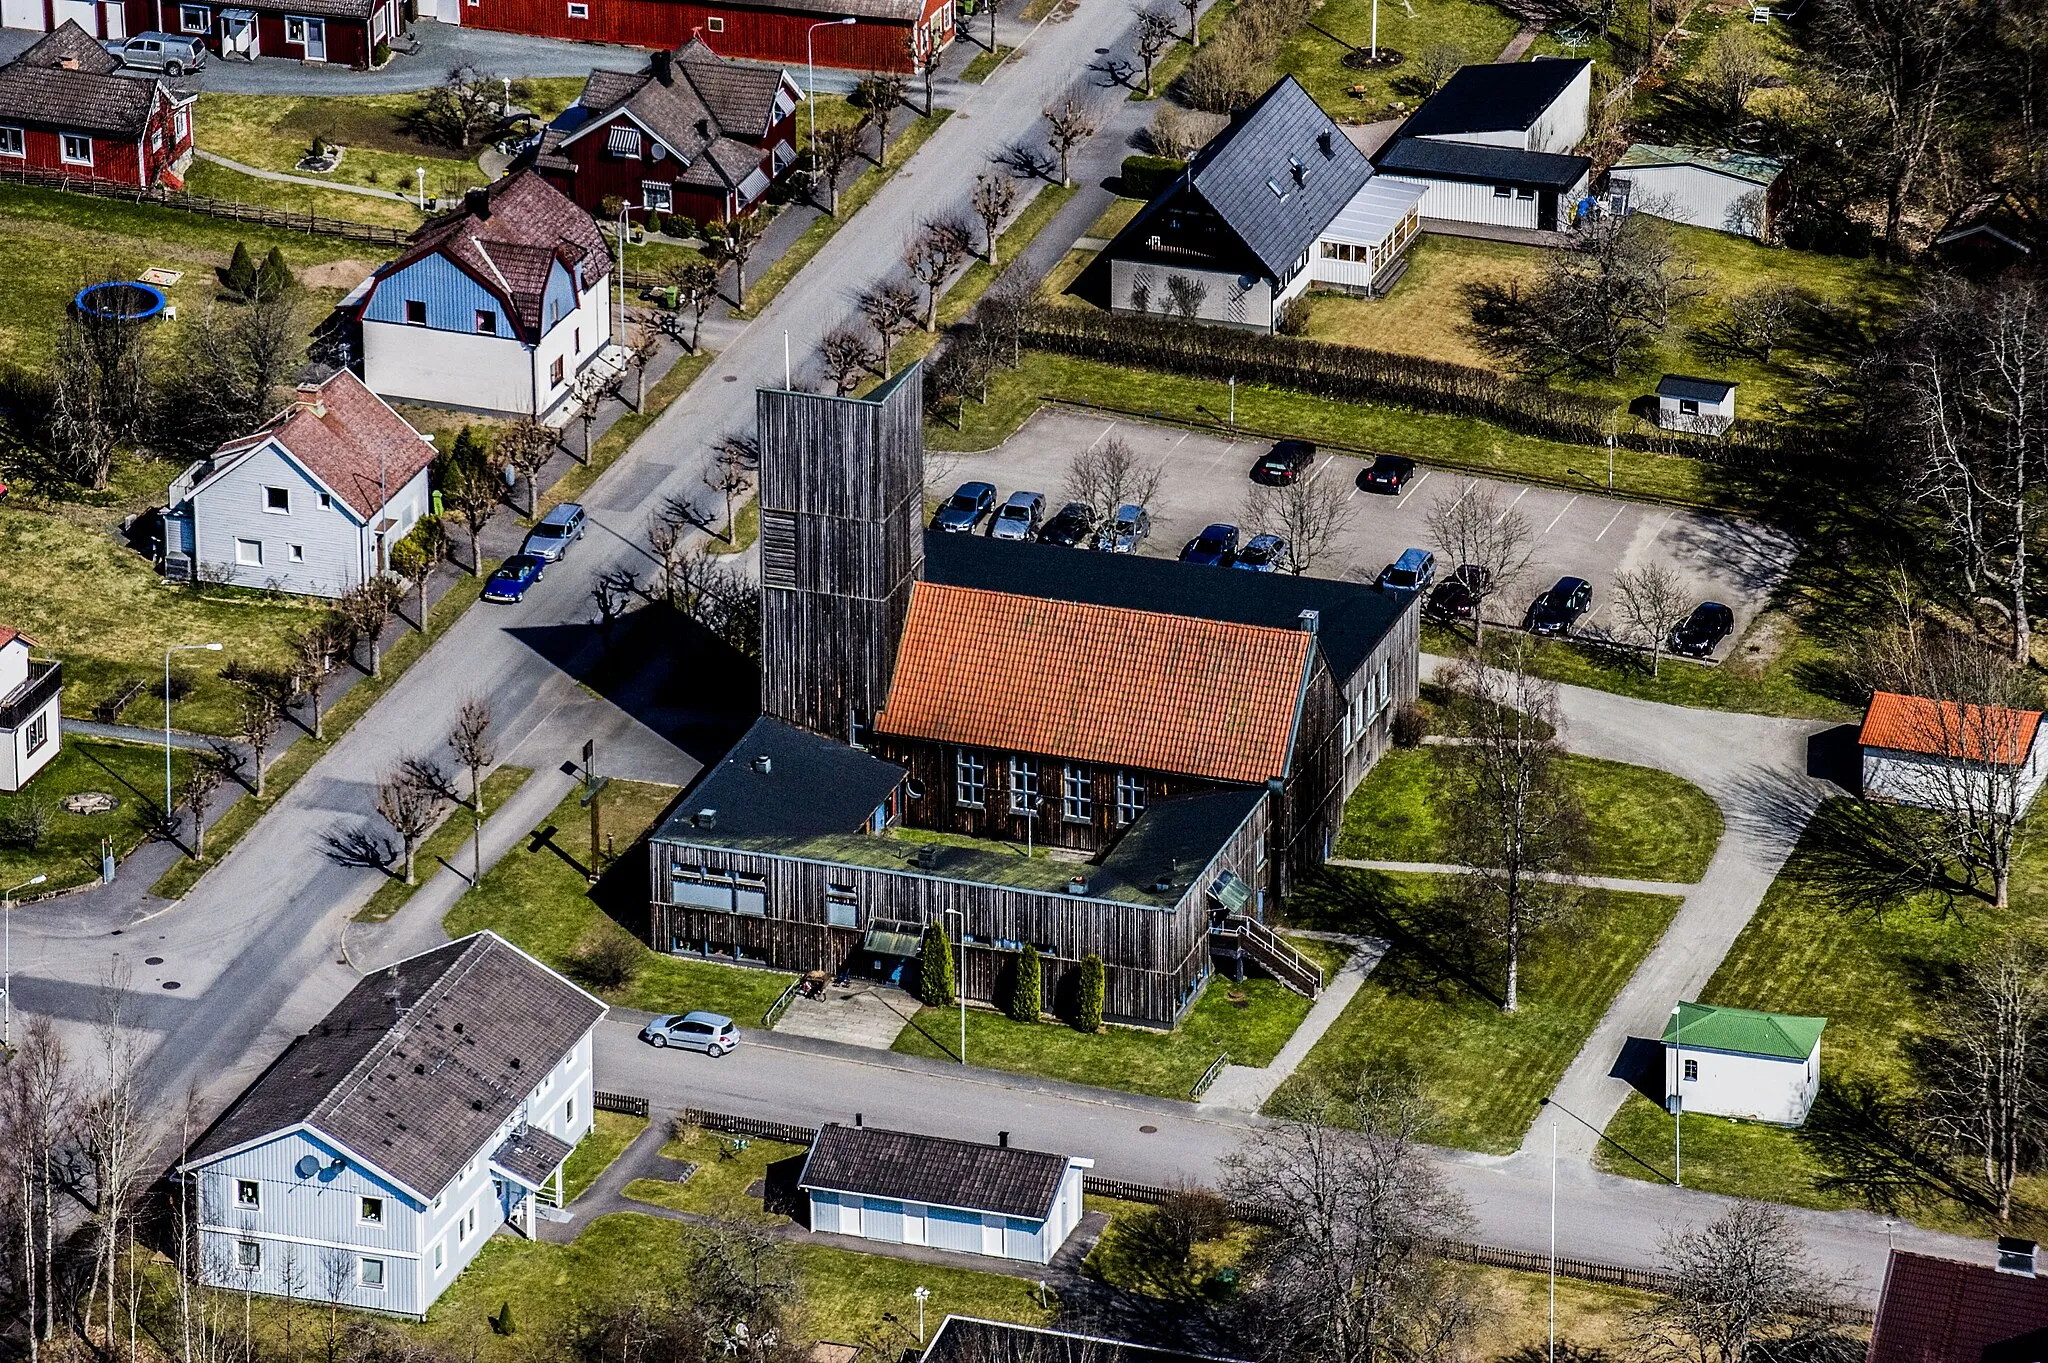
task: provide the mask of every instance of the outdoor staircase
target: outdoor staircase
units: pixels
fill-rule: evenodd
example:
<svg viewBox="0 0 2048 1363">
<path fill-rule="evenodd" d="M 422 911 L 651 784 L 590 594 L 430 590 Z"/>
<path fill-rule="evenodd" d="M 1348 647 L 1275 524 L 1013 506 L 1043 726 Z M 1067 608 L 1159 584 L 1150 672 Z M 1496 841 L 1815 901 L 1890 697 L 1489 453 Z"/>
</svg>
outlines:
<svg viewBox="0 0 2048 1363">
<path fill-rule="evenodd" d="M 1321 968 L 1281 938 L 1263 923 L 1244 915 L 1230 914 L 1217 918 L 1211 928 L 1212 954 L 1230 958 L 1239 963 L 1249 961 L 1287 987 L 1313 1000 L 1319 996 L 1324 984 Z"/>
</svg>

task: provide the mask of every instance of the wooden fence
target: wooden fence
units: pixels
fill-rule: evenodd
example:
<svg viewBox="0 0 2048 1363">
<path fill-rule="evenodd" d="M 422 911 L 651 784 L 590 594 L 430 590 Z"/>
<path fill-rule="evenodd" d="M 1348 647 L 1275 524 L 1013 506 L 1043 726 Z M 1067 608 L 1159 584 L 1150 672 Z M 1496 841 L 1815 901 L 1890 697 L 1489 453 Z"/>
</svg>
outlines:
<svg viewBox="0 0 2048 1363">
<path fill-rule="evenodd" d="M 816 1139 L 818 1128 L 686 1107 L 680 1115 L 680 1122 L 725 1134 L 741 1135 L 799 1145 L 809 1145 Z"/>
<path fill-rule="evenodd" d="M 0 168 L 0 184 L 11 184 L 169 208 L 215 218 L 316 235 L 325 235 L 385 246 L 405 245 L 411 235 L 408 230 L 229 200 L 160 187 L 144 188 L 24 168 Z"/>
<path fill-rule="evenodd" d="M 644 1118 L 649 1116 L 650 1109 L 649 1100 L 645 1097 L 600 1091 L 594 1091 L 593 1104 L 596 1110 L 614 1112 Z"/>
</svg>

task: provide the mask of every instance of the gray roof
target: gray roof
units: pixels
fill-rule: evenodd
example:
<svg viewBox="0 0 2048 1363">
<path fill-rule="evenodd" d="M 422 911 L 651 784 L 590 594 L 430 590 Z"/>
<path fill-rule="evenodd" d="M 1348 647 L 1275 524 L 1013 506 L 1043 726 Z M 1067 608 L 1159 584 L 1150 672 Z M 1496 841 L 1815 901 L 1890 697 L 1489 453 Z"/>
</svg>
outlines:
<svg viewBox="0 0 2048 1363">
<path fill-rule="evenodd" d="M 537 1188 L 567 1159 L 572 1147 L 548 1131 L 523 1125 L 500 1144 L 491 1156 L 491 1162 L 530 1187 Z"/>
<path fill-rule="evenodd" d="M 1525 130 L 1533 125 L 1591 61 L 1581 58 L 1467 65 L 1462 67 L 1403 124 L 1396 135 L 1451 137 L 1492 131 Z"/>
<path fill-rule="evenodd" d="M 1735 150 L 1634 143 L 1629 146 L 1615 164 L 1614 169 L 1633 171 L 1666 167 L 1695 167 L 1767 187 L 1782 173 L 1784 161 L 1768 156 Z"/>
<path fill-rule="evenodd" d="M 1657 389 L 1657 396 L 1686 400 L 1720 402 L 1739 386 L 1729 381 L 1672 374 L 1667 374 L 1661 379 Z"/>
<path fill-rule="evenodd" d="M 1374 158 L 1375 167 L 1384 174 L 1521 186 L 1568 191 L 1588 175 L 1592 162 L 1583 156 L 1531 152 L 1521 149 L 1412 137 L 1397 137 Z"/>
<path fill-rule="evenodd" d="M 606 1012 L 606 1005 L 487 930 L 368 974 L 315 1028 L 299 1038 L 229 1108 L 189 1151 L 188 1166 L 302 1125 L 309 1126 L 423 1197 L 436 1195 L 480 1152 L 536 1085 Z"/>
<path fill-rule="evenodd" d="M 665 818 L 654 838 L 699 841 L 704 832 L 715 832 L 718 840 L 795 837 L 826 833 L 857 833 L 907 774 L 903 769 L 834 740 L 818 736 L 766 716 L 757 720 L 720 762 L 708 769 Z M 714 824 L 702 831 L 696 817 L 705 809 L 717 810 Z"/>
<path fill-rule="evenodd" d="M 905 1132 L 832 1123 L 820 1129 L 798 1183 L 803 1188 L 920 1202 L 1039 1220 L 1049 1217 L 1069 1162 L 1067 1156 Z"/>
<path fill-rule="evenodd" d="M 43 127 L 131 139 L 143 137 L 160 88 L 158 81 L 115 74 L 121 64 L 74 21 L 68 20 L 0 69 L 0 119 Z"/>
<path fill-rule="evenodd" d="M 1372 165 L 1298 82 L 1288 75 L 1194 156 L 1189 175 L 1196 192 L 1225 222 L 1275 278 L 1287 272 L 1372 175 Z"/>
</svg>

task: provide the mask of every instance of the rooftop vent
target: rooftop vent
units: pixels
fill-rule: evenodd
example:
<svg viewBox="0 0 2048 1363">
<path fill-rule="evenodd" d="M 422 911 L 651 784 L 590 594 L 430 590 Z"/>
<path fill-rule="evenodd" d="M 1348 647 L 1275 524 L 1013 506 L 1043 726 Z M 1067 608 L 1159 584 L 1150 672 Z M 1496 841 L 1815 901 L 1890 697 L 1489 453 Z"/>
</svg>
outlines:
<svg viewBox="0 0 2048 1363">
<path fill-rule="evenodd" d="M 1311 634 L 1317 634 L 1319 626 L 1319 611 L 1314 609 L 1302 609 L 1298 615 L 1298 627 L 1303 632 Z"/>
<path fill-rule="evenodd" d="M 1268 186 L 1278 199 L 1284 201 L 1288 196 L 1288 192 L 1277 177 L 1268 180 Z"/>
<path fill-rule="evenodd" d="M 465 210 L 471 215 L 479 219 L 488 219 L 491 211 L 490 198 L 487 190 L 480 187 L 468 189 L 465 195 Z"/>
<path fill-rule="evenodd" d="M 752 765 L 754 771 L 763 775 L 772 773 L 772 760 L 769 755 L 761 754 L 754 759 Z"/>
<path fill-rule="evenodd" d="M 1290 169 L 1294 180 L 1297 185 L 1305 184 L 1307 176 L 1306 166 L 1297 158 L 1290 156 L 1289 161 Z"/>
<path fill-rule="evenodd" d="M 2038 1244 L 2034 1241 L 2010 1237 L 2000 1237 L 1997 1243 L 1997 1268 L 1999 1272 L 2028 1277 L 2037 1277 Z"/>
<path fill-rule="evenodd" d="M 716 808 L 701 808 L 693 817 L 693 824 L 700 829 L 711 829 L 716 827 L 717 813 Z"/>
<path fill-rule="evenodd" d="M 1162 875 L 1153 882 L 1152 889 L 1154 893 L 1163 895 L 1170 892 L 1172 883 L 1169 877 Z"/>
<path fill-rule="evenodd" d="M 1322 155 L 1329 157 L 1334 155 L 1333 131 L 1327 128 L 1318 134 L 1317 141 L 1318 148 Z"/>
<path fill-rule="evenodd" d="M 1006 1130 L 997 1132 L 997 1144 L 999 1148 L 1005 1149 L 1009 1148 L 1010 1132 Z"/>
<path fill-rule="evenodd" d="M 935 843 L 923 843 L 918 846 L 916 861 L 920 869 L 931 870 L 937 867 L 939 857 L 940 847 Z"/>
</svg>

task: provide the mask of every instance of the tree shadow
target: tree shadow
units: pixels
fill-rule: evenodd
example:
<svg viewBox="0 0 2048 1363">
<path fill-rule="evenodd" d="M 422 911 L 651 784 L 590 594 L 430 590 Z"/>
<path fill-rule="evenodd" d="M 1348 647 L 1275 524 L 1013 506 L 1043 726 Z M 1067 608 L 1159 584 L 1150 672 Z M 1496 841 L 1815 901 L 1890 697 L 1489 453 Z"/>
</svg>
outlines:
<svg viewBox="0 0 2048 1363">
<path fill-rule="evenodd" d="M 1503 997 L 1485 981 L 1502 976 L 1502 955 L 1498 945 L 1476 928 L 1458 897 L 1456 883 L 1437 893 L 1417 895 L 1383 873 L 1349 869 L 1320 871 L 1303 881 L 1288 909 L 1299 926 L 1366 934 L 1386 939 L 1391 947 L 1373 973 L 1376 985 L 1407 996 L 1448 1000 L 1467 995 L 1479 997 L 1496 1007 L 1504 1006 Z"/>
<path fill-rule="evenodd" d="M 1877 1212 L 1894 1213 L 1935 1200 L 1953 1201 L 1980 1215 L 1991 1215 L 1996 1208 L 1982 1182 L 1957 1174 L 1947 1153 L 1926 1126 L 1923 1099 L 1862 1077 L 1838 1078 L 1824 1074 L 1813 1107 L 1795 1137 L 1827 1172 L 1814 1181 L 1818 1190 L 1850 1195 Z"/>
<path fill-rule="evenodd" d="M 365 821 L 353 824 L 335 824 L 320 836 L 323 853 L 334 864 L 349 868 L 378 870 L 388 876 L 395 876 L 399 853 L 397 846 L 377 831 L 373 825 Z"/>
<path fill-rule="evenodd" d="M 1614 1356 L 1604 1349 L 1597 1346 L 1582 1345 L 1564 1338 L 1556 1340 L 1554 1363 L 1611 1363 Z M 1552 1354 L 1546 1346 L 1531 1343 L 1511 1352 L 1496 1356 L 1492 1363 L 1553 1363 Z"/>
</svg>

